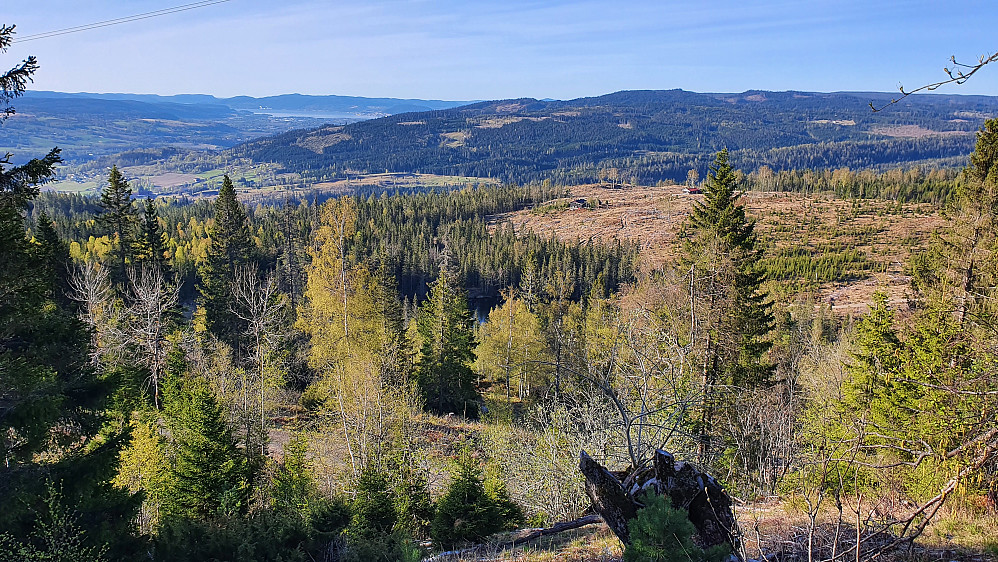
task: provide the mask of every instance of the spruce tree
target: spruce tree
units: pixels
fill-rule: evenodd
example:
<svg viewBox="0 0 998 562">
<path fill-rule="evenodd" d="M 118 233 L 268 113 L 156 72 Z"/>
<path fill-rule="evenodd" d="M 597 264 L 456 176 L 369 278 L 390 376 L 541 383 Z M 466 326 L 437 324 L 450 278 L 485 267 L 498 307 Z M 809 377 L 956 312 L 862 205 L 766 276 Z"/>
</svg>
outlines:
<svg viewBox="0 0 998 562">
<path fill-rule="evenodd" d="M 70 264 L 70 255 L 67 243 L 60 238 L 51 219 L 43 209 L 39 216 L 36 227 L 35 241 L 37 245 L 36 252 L 46 278 L 45 282 L 49 289 L 49 297 L 66 304 L 64 294 L 67 288 L 67 275 Z"/>
<path fill-rule="evenodd" d="M 636 517 L 628 522 L 630 537 L 630 543 L 625 546 L 623 562 L 685 562 L 691 560 L 706 562 L 719 562 L 732 559 L 729 546 L 724 544 L 705 549 L 701 548 L 693 539 L 696 529 L 686 510 L 673 508 L 669 497 L 652 493 L 645 493 L 642 498 L 644 507 L 638 510 Z"/>
<path fill-rule="evenodd" d="M 998 119 L 988 119 L 977 135 L 977 141 L 969 163 L 963 173 L 963 181 L 958 186 L 954 208 L 954 233 L 946 237 L 942 253 L 949 258 L 952 278 L 948 283 L 936 283 L 934 289 L 942 289 L 947 292 L 952 291 L 956 297 L 955 305 L 960 325 L 973 324 L 988 325 L 993 323 L 998 312 L 990 295 L 984 296 L 998 281 L 998 261 L 994 257 L 994 248 L 998 240 Z"/>
<path fill-rule="evenodd" d="M 46 548 L 44 533 L 37 533 L 38 514 L 47 513 L 66 522 L 72 513 L 73 524 L 51 529 L 59 533 L 70 532 L 76 558 L 86 559 L 86 554 L 104 550 L 114 559 L 133 559 L 131 528 L 137 505 L 129 494 L 109 487 L 123 435 L 109 422 L 108 397 L 116 391 L 114 377 L 99 380 L 88 366 L 87 331 L 64 302 L 56 298 L 65 279 L 65 247 L 43 214 L 34 241 L 26 236 L 26 212 L 43 184 L 53 176 L 55 165 L 61 161 L 58 148 L 44 156 L 20 165 L 11 165 L 8 157 L 0 157 L 0 398 L 0 529 L 26 548 Z M 33 62 L 0 74 L 0 103 L 4 105 L 20 94 L 36 67 Z M 0 54 L 10 43 L 14 27 L 0 25 Z M 59 489 L 58 508 L 52 511 L 54 496 L 45 489 Z"/>
<path fill-rule="evenodd" d="M 205 261 L 200 269 L 201 283 L 199 287 L 207 330 L 235 348 L 239 336 L 243 331 L 243 324 L 233 312 L 234 302 L 232 287 L 236 266 L 249 262 L 252 256 L 253 244 L 250 237 L 246 212 L 236 196 L 235 190 L 229 176 L 225 174 L 222 187 L 214 205 L 214 225 L 209 234 L 210 240 Z"/>
<path fill-rule="evenodd" d="M 466 449 L 458 456 L 456 473 L 443 497 L 439 500 L 430 531 L 434 542 L 441 547 L 448 548 L 467 541 L 476 542 L 492 534 L 515 527 L 523 521 L 522 510 L 511 500 L 503 487 L 494 485 L 488 490 L 476 461 L 471 456 Z"/>
<path fill-rule="evenodd" d="M 391 532 L 397 521 L 398 517 L 395 507 L 395 502 L 387 474 L 372 466 L 367 466 L 361 473 L 357 484 L 356 495 L 352 505 L 353 514 L 350 527 L 351 534 L 368 537 Z"/>
<path fill-rule="evenodd" d="M 765 382 L 773 368 L 762 361 L 771 344 L 766 338 L 773 328 L 773 318 L 767 296 L 761 289 L 764 275 L 760 267 L 754 221 L 747 218 L 737 188 L 737 179 L 726 149 L 718 153 L 708 175 L 704 190 L 704 201 L 695 203 L 686 225 L 693 235 L 685 244 L 685 265 L 692 268 L 696 287 L 704 293 L 697 296 L 707 300 L 710 307 L 702 313 L 711 318 L 705 322 L 711 343 L 708 347 L 707 367 L 713 380 L 737 386 L 754 386 Z"/>
<path fill-rule="evenodd" d="M 710 233 L 726 241 L 730 247 L 750 251 L 754 250 L 756 239 L 754 232 L 754 221 L 747 220 L 744 207 L 738 203 L 741 195 L 737 190 L 737 177 L 728 160 L 728 151 L 724 149 L 716 155 L 715 160 L 710 168 L 703 192 L 703 201 L 696 201 L 689 216 L 689 227 L 699 234 Z"/>
<path fill-rule="evenodd" d="M 468 308 L 465 293 L 445 261 L 441 264 L 439 276 L 430 286 L 430 293 L 427 299 L 420 307 L 416 320 L 418 333 L 422 343 L 416 365 L 416 378 L 429 408 L 438 413 L 458 413 L 473 417 L 478 415 L 477 401 L 479 397 L 477 386 L 477 378 L 471 367 L 474 360 L 474 344 L 473 319 Z"/>
<path fill-rule="evenodd" d="M 117 268 L 116 275 L 123 276 L 127 259 L 131 254 L 132 247 L 135 237 L 134 229 L 136 220 L 131 188 L 117 167 L 113 166 L 108 177 L 108 183 L 101 191 L 99 206 L 103 209 L 101 213 L 97 218 L 98 223 L 109 237 L 114 245 L 113 251 Z"/>
<path fill-rule="evenodd" d="M 278 513 L 307 520 L 321 498 L 317 483 L 314 478 L 312 464 L 308 456 L 308 441 L 301 433 L 292 437 L 284 448 L 282 461 L 272 477 L 270 493 L 273 507 Z"/>
<path fill-rule="evenodd" d="M 152 198 L 146 198 L 139 228 L 139 233 L 134 244 L 134 254 L 137 262 L 150 264 L 162 270 L 166 268 L 166 246 L 167 236 L 160 226 L 155 205 Z"/>
<path fill-rule="evenodd" d="M 167 414 L 174 441 L 174 456 L 164 499 L 164 511 L 175 516 L 204 520 L 244 513 L 248 507 L 249 489 L 249 477 L 245 456 L 241 454 L 226 420 L 226 412 L 206 383 L 200 379 L 174 380 L 167 396 Z"/>
<path fill-rule="evenodd" d="M 761 288 L 764 273 L 759 266 L 759 254 L 753 221 L 746 217 L 744 206 L 739 203 L 738 179 L 728 160 L 727 149 L 718 153 L 709 171 L 704 187 L 704 199 L 695 203 L 684 228 L 690 236 L 684 246 L 682 265 L 691 277 L 692 301 L 696 343 L 702 352 L 701 371 L 704 399 L 698 430 L 701 438 L 701 462 L 710 448 L 714 412 L 718 408 L 716 390 L 718 385 L 742 388 L 758 386 L 768 382 L 772 369 L 764 357 L 771 344 L 768 338 L 774 322 L 767 296 Z"/>
</svg>

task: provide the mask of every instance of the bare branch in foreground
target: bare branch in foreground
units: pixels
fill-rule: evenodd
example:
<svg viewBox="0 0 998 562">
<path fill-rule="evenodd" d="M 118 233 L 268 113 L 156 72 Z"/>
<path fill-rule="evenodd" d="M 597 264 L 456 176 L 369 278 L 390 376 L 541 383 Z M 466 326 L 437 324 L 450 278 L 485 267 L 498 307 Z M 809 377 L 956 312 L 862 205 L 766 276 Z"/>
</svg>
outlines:
<svg viewBox="0 0 998 562">
<path fill-rule="evenodd" d="M 902 95 L 878 108 L 871 101 L 869 104 L 873 112 L 881 111 L 915 93 L 922 91 L 932 91 L 944 85 L 952 83 L 963 84 L 980 69 L 991 62 L 998 60 L 998 52 L 993 54 L 981 55 L 976 64 L 965 64 L 958 62 L 954 55 L 949 58 L 953 66 L 944 68 L 944 72 L 948 75 L 948 79 L 933 83 L 924 85 L 913 90 L 907 91 L 904 89 L 903 85 L 899 85 L 899 90 Z"/>
</svg>

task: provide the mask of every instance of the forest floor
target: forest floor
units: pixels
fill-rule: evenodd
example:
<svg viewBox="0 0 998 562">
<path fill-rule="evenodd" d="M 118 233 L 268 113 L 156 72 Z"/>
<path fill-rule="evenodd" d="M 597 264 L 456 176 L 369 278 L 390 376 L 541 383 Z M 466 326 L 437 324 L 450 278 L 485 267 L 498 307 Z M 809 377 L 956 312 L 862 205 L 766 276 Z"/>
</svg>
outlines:
<svg viewBox="0 0 998 562">
<path fill-rule="evenodd" d="M 998 562 L 998 512 L 982 498 L 962 497 L 949 501 L 910 550 L 896 552 L 882 558 L 887 562 Z M 498 562 L 621 562 L 622 546 L 605 524 L 600 523 L 549 536 L 512 548 L 508 547 L 510 534 L 495 535 L 489 542 L 472 552 L 440 558 L 439 562 L 493 561 Z M 791 498 L 782 497 L 749 502 L 735 508 L 748 557 L 758 559 L 780 552 L 797 554 L 797 558 L 786 556 L 780 560 L 806 560 L 807 513 Z M 421 451 L 428 482 L 434 497 L 442 494 L 451 478 L 453 460 L 463 448 L 469 447 L 473 455 L 481 455 L 489 424 L 456 416 L 440 416 L 421 414 L 415 420 L 416 445 Z M 320 452 L 318 459 L 339 459 L 331 464 L 319 463 L 320 482 L 338 482 L 351 470 L 344 444 L 334 433 L 324 437 L 314 436 L 311 444 Z M 819 528 L 815 543 L 831 539 L 835 517 L 829 501 L 829 507 L 818 515 Z M 289 436 L 283 430 L 271 430 L 271 438 L 274 456 Z M 842 536 L 852 536 L 853 528 L 846 523 Z"/>
<path fill-rule="evenodd" d="M 886 562 L 998 562 L 998 516 L 971 516 L 964 512 L 956 513 L 951 511 L 934 522 L 912 546 L 885 553 L 880 559 Z M 483 561 L 508 562 L 621 562 L 623 547 L 605 524 L 601 523 L 550 536 L 513 548 L 498 548 L 487 544 L 473 551 L 436 559 L 440 562 L 474 562 Z M 769 560 L 779 553 L 778 560 L 807 560 L 806 549 L 807 517 L 802 513 L 796 513 L 784 503 L 771 501 L 744 506 L 736 510 L 745 542 L 745 552 L 750 560 Z M 826 522 L 815 535 L 816 544 L 828 539 L 834 526 Z M 854 530 L 847 526 L 841 533 L 845 537 Z M 506 537 L 499 535 L 493 539 L 503 543 Z M 844 560 L 854 560 L 849 555 Z"/>
<path fill-rule="evenodd" d="M 792 248 L 807 248 L 815 258 L 824 253 L 852 249 L 866 257 L 865 271 L 857 271 L 846 280 L 817 283 L 810 287 L 818 302 L 827 304 L 841 314 L 862 313 L 877 290 L 886 292 L 890 301 L 895 304 L 906 303 L 909 280 L 904 271 L 913 252 L 926 248 L 932 237 L 946 222 L 935 206 L 928 204 L 899 204 L 893 201 L 838 199 L 826 194 L 804 195 L 795 193 L 747 192 L 742 199 L 749 217 L 757 220 L 757 232 L 768 256 Z M 596 185 L 573 186 L 568 197 L 523 210 L 491 217 L 493 224 L 512 223 L 517 230 L 526 229 L 539 233 L 550 233 L 562 239 L 588 241 L 628 240 L 639 245 L 641 268 L 646 271 L 662 267 L 675 258 L 682 245 L 681 228 L 694 203 L 703 200 L 703 195 L 683 194 L 682 186 L 609 188 Z M 587 207 L 571 208 L 567 202 L 585 198 Z"/>
<path fill-rule="evenodd" d="M 439 558 L 437 562 L 549 562 L 554 561 L 577 562 L 621 562 L 623 547 L 605 524 L 598 524 L 551 536 L 514 548 L 498 548 L 487 545 L 474 551 Z M 946 535 L 944 530 L 952 526 L 952 519 L 945 519 L 932 525 L 923 537 L 911 547 L 887 553 L 879 559 L 888 562 L 998 562 L 998 546 L 988 541 L 987 534 L 978 535 L 968 546 L 965 541 L 955 542 L 952 535 Z M 762 507 L 773 511 L 775 515 L 761 521 L 759 529 L 764 534 L 762 551 L 758 547 L 759 541 L 751 535 L 756 531 L 751 527 L 745 528 L 746 552 L 750 560 L 772 559 L 773 555 L 782 551 L 786 553 L 779 560 L 807 560 L 804 541 L 805 520 L 803 516 L 787 516 L 780 504 Z M 751 524 L 743 510 L 739 510 L 740 524 L 744 527 Z M 993 517 L 986 529 L 976 528 L 985 533 L 997 531 Z M 845 560 L 854 559 L 846 555 Z M 797 556 L 790 555 L 793 550 Z"/>
</svg>

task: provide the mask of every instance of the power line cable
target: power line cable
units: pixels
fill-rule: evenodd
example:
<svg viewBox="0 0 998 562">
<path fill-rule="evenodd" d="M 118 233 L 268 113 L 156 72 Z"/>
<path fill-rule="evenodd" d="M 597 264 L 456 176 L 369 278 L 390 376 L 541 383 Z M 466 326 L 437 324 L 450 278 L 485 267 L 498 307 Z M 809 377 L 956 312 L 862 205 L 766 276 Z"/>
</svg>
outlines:
<svg viewBox="0 0 998 562">
<path fill-rule="evenodd" d="M 89 24 L 29 35 L 14 39 L 16 43 L 49 38 L 68 34 L 91 30 L 126 23 L 177 13 L 227 2 L 231 0 L 203 0 L 201 1 L 125 17 L 102 21 Z"/>
</svg>

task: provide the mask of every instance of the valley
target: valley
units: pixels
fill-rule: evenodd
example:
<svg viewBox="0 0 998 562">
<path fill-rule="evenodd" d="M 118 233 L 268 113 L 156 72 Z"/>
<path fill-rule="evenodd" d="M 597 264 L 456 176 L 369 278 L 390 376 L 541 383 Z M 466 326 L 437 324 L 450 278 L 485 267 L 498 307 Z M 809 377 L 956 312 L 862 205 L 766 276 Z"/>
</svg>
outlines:
<svg viewBox="0 0 998 562">
<path fill-rule="evenodd" d="M 998 2 L 712 2 L 511 0 L 506 2 L 164 0 L 79 2 L 5 0 L 0 33 L 0 562 L 998 562 L 998 54 L 992 51 Z"/>
<path fill-rule="evenodd" d="M 548 179 L 562 185 L 597 183 L 611 176 L 626 184 L 683 183 L 691 169 L 704 178 L 713 153 L 728 147 L 734 165 L 745 174 L 758 170 L 869 170 L 958 168 L 974 143 L 974 132 L 988 116 L 998 115 L 998 97 L 918 95 L 903 110 L 893 106 L 875 114 L 864 104 L 885 99 L 880 93 L 745 92 L 737 95 L 671 91 L 629 91 L 565 101 L 521 99 L 472 103 L 321 96 L 279 96 L 271 99 L 42 93 L 27 96 L 8 126 L 0 129 L 0 140 L 18 152 L 61 146 L 66 162 L 50 189 L 93 192 L 112 164 L 126 169 L 137 187 L 153 193 L 195 195 L 216 190 L 224 172 L 243 178 L 245 189 L 303 189 L 376 174 L 417 174 L 477 178 L 521 184 Z M 353 111 L 347 117 L 319 119 L 316 111 Z M 261 111 L 271 111 L 312 116 L 275 116 Z"/>
<path fill-rule="evenodd" d="M 225 559 L 238 542 L 261 560 L 323 558 L 338 548 L 353 560 L 626 560 L 634 550 L 597 497 L 607 489 L 580 470 L 580 458 L 594 459 L 613 478 L 643 478 L 664 466 L 658 448 L 677 454 L 672 468 L 703 467 L 746 534 L 728 533 L 718 545 L 741 556 L 802 561 L 852 548 L 863 561 L 888 544 L 897 562 L 909 543 L 922 560 L 964 556 L 990 562 L 998 522 L 990 506 L 989 463 L 995 463 L 993 337 L 985 320 L 992 311 L 993 241 L 994 193 L 987 154 L 998 141 L 998 98 L 928 98 L 901 111 L 870 116 L 854 108 L 858 94 L 625 92 L 567 101 L 507 100 L 401 113 L 304 129 L 242 108 L 157 99 L 82 99 L 64 107 L 83 109 L 54 182 L 10 177 L 29 196 L 6 220 L 15 265 L 0 277 L 20 307 L 0 307 L 0 318 L 17 338 L 0 339 L 0 360 L 30 381 L 10 394 L 18 405 L 50 396 L 78 416 L 105 415 L 94 427 L 122 438 L 113 451 L 117 464 L 86 485 L 107 486 L 100 502 L 134 501 L 115 534 L 94 546 L 120 553 L 153 544 L 158 560 Z M 30 103 L 6 124 L 29 133 L 19 151 L 31 153 L 70 123 L 42 116 Z M 690 540 L 692 506 L 657 514 L 648 504 L 631 517 Z M 0 515 L 25 538 L 0 540 L 30 542 L 34 521 L 27 510 Z M 76 463 L 71 449 L 46 440 L 32 433 L 32 449 Z M 98 411 L 73 389 L 116 386 Z M 11 446 L 7 453 L 30 473 L 45 465 Z M 79 517 L 96 538 L 101 503 Z M 61 421 L 35 413 L 22 423 L 55 428 Z M 45 494 L 36 481 L 17 483 L 29 498 Z M 83 444 L 100 438 L 82 426 L 69 430 Z M 65 385 L 51 386 L 36 373 L 59 373 Z M 31 425 L 17 425 L 7 435 L 28 435 Z M 710 557 L 691 542 L 692 560 Z M 973 240 L 969 263 L 960 241 Z M 125 112 L 102 124 L 101 112 Z M 324 111 L 304 105 L 281 112 Z M 213 481 L 209 492 L 188 484 Z"/>
</svg>

